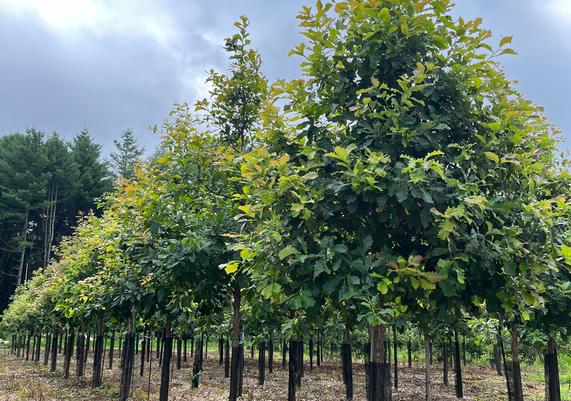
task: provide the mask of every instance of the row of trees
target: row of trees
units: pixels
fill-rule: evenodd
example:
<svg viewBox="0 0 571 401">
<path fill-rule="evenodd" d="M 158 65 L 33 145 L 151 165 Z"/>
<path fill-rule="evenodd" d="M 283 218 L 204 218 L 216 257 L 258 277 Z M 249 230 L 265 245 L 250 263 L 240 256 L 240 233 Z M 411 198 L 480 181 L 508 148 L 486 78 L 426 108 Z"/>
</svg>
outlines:
<svg viewBox="0 0 571 401">
<path fill-rule="evenodd" d="M 352 333 L 367 332 L 368 399 L 374 401 L 392 399 L 386 329 L 413 325 L 423 334 L 426 354 L 426 399 L 431 401 L 430 350 L 434 334 L 454 341 L 457 397 L 462 397 L 459 333 L 465 332 L 467 319 L 481 320 L 498 332 L 497 348 L 504 354 L 503 333 L 510 332 L 511 361 L 504 363 L 510 400 L 523 401 L 519 354 L 522 330 L 547 343 L 550 400 L 558 400 L 556 340 L 569 330 L 571 248 L 569 178 L 566 162 L 557 155 L 557 132 L 545 121 L 540 108 L 527 101 L 504 75 L 496 57 L 512 53 L 509 36 L 490 46 L 491 33 L 480 26 L 482 21 L 452 20 L 449 0 L 362 0 L 305 6 L 298 16 L 305 40 L 291 52 L 302 58 L 303 79 L 269 84 L 261 72 L 261 57 L 251 48 L 246 17 L 236 23 L 238 32 L 224 43 L 231 62 L 228 74 L 210 72 L 211 98 L 196 103 L 194 110 L 178 104 L 163 126 L 161 152 L 106 199 L 103 216 L 88 215 L 60 248 L 59 259 L 34 276 L 18 293 L 1 321 L 13 333 L 82 333 L 96 329 L 99 345 L 106 331 L 122 331 L 125 336 L 120 400 L 128 398 L 136 333 L 152 329 L 161 333 L 164 348 L 160 401 L 167 401 L 173 339 L 220 325 L 220 333 L 231 335 L 229 401 L 239 397 L 243 372 L 243 331 L 256 331 L 261 343 L 278 331 L 289 339 L 288 400 L 293 401 L 303 373 L 303 339 L 331 320 L 344 326 L 342 355 L 347 398 L 352 398 Z M 101 363 L 94 362 L 94 377 L 100 377 Z"/>
<path fill-rule="evenodd" d="M 55 134 L 49 135 L 32 128 L 23 134 L 15 133 L 0 138 L 0 251 L 0 310 L 5 309 L 15 288 L 32 276 L 33 270 L 49 265 L 52 258 L 52 249 L 63 236 L 71 235 L 76 225 L 78 215 L 97 209 L 97 199 L 113 189 L 113 181 L 121 177 L 132 178 L 137 164 L 141 159 L 144 150 L 136 144 L 132 131 L 125 131 L 116 143 L 117 149 L 111 156 L 112 162 L 108 163 L 101 158 L 101 146 L 93 142 L 87 131 L 83 130 L 68 143 Z"/>
</svg>

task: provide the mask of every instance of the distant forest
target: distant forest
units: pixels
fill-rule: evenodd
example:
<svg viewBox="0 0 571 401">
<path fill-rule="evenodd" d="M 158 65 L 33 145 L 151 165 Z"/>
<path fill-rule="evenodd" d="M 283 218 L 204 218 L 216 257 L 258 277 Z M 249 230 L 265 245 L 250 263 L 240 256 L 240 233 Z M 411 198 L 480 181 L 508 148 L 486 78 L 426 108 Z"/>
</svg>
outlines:
<svg viewBox="0 0 571 401">
<path fill-rule="evenodd" d="M 38 130 L 30 129 L 23 133 L 13 133 L 0 138 L 0 312 L 5 309 L 16 287 L 29 279 L 34 271 L 48 265 L 53 256 L 53 250 L 64 236 L 71 234 L 79 218 L 88 213 L 97 213 L 99 199 L 113 188 L 114 182 L 121 176 L 130 178 L 143 153 L 143 149 L 137 145 L 132 131 L 128 130 L 122 134 L 120 140 L 115 141 L 116 152 L 111 154 L 111 161 L 104 160 L 101 153 L 101 145 L 94 142 L 87 130 L 80 131 L 71 141 L 66 141 L 56 134 L 47 134 Z"/>
</svg>

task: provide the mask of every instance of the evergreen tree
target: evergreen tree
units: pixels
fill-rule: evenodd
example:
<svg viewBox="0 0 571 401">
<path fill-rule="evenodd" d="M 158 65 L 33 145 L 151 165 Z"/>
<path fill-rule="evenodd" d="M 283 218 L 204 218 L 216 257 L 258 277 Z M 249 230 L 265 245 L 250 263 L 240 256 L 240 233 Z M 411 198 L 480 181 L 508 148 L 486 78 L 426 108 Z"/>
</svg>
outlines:
<svg viewBox="0 0 571 401">
<path fill-rule="evenodd" d="M 101 159 L 101 145 L 94 143 L 87 130 L 85 129 L 75 136 L 70 146 L 72 155 L 79 173 L 78 184 L 77 190 L 71 204 L 72 208 L 68 214 L 72 218 L 74 224 L 79 211 L 96 210 L 95 200 L 103 194 L 112 190 L 112 175 L 109 164 Z"/>
<path fill-rule="evenodd" d="M 115 174 L 119 177 L 129 180 L 134 179 L 137 164 L 139 164 L 144 153 L 144 148 L 138 145 L 135 137 L 131 129 L 126 129 L 121 135 L 120 139 L 114 141 L 117 151 L 111 154 L 112 165 Z"/>
<path fill-rule="evenodd" d="M 48 135 L 38 130 L 29 130 L 24 134 L 16 133 L 0 138 L 0 311 L 4 308 L 15 287 L 27 280 L 34 270 L 49 263 L 54 245 L 58 244 L 62 236 L 72 234 L 78 215 L 96 208 L 96 199 L 106 192 L 112 189 L 109 170 L 100 157 L 100 145 L 94 144 L 87 132 L 83 131 L 75 137 L 72 143 L 67 143 L 56 134 Z"/>
</svg>

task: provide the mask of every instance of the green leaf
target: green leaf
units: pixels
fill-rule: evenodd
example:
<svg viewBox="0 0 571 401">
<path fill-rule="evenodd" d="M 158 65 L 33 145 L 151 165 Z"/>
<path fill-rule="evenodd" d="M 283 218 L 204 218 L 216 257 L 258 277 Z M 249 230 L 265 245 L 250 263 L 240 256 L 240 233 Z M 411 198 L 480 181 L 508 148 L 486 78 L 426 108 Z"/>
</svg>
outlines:
<svg viewBox="0 0 571 401">
<path fill-rule="evenodd" d="M 495 163 L 499 163 L 500 159 L 499 159 L 498 155 L 492 152 L 487 151 L 487 152 L 484 153 L 487 158 L 495 162 Z"/>
<path fill-rule="evenodd" d="M 380 293 L 384 295 L 388 293 L 388 289 L 389 289 L 387 284 L 386 284 L 384 280 L 377 284 L 377 288 Z"/>
<path fill-rule="evenodd" d="M 281 261 L 289 256 L 299 253 L 298 252 L 295 247 L 290 246 L 286 246 L 277 254 Z"/>
<path fill-rule="evenodd" d="M 569 265 L 571 265 L 571 246 L 568 246 L 564 244 L 561 245 L 561 250 L 563 255 L 565 259 L 565 263 Z"/>
<path fill-rule="evenodd" d="M 231 274 L 236 272 L 239 266 L 239 263 L 236 261 L 231 261 L 224 265 L 224 269 L 227 274 Z"/>
<path fill-rule="evenodd" d="M 513 36 L 504 36 L 500 41 L 499 46 L 502 47 L 506 45 L 511 43 L 513 39 Z"/>
<path fill-rule="evenodd" d="M 434 290 L 436 287 L 436 283 L 433 282 L 425 278 L 421 277 L 419 278 L 420 282 L 420 283 L 423 289 L 428 290 Z"/>
<path fill-rule="evenodd" d="M 238 209 L 245 213 L 248 217 L 254 217 L 255 215 L 251 209 L 252 208 L 248 205 L 241 205 L 243 206 L 239 206 Z"/>
<path fill-rule="evenodd" d="M 345 2 L 340 2 L 335 5 L 335 12 L 340 14 L 348 8 L 348 4 Z"/>
<path fill-rule="evenodd" d="M 389 22 L 391 20 L 391 16 L 390 12 L 388 8 L 384 7 L 379 12 L 379 18 L 385 23 Z"/>
</svg>

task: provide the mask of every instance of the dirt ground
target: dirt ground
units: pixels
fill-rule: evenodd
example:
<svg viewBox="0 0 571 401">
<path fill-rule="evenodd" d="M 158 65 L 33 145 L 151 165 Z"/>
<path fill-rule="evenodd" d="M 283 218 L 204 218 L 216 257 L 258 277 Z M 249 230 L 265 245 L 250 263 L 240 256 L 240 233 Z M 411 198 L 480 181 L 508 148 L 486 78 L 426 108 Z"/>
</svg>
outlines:
<svg viewBox="0 0 571 401">
<path fill-rule="evenodd" d="M 89 361 L 85 379 L 81 380 L 74 378 L 64 380 L 61 366 L 62 358 L 58 359 L 58 370 L 52 374 L 44 364 L 17 359 L 6 351 L 0 351 L 0 401 L 28 400 L 33 401 L 76 400 L 113 401 L 118 400 L 118 385 L 120 377 L 118 366 L 112 370 L 104 369 L 104 387 L 91 390 L 89 378 L 91 361 Z M 224 378 L 223 369 L 212 354 L 204 363 L 204 369 L 199 389 L 190 389 L 191 361 L 184 363 L 181 370 L 174 369 L 169 401 L 227 400 L 228 379 Z M 341 377 L 341 370 L 338 361 L 328 360 L 321 367 L 310 370 L 307 362 L 303 380 L 297 396 L 297 401 L 330 400 L 344 400 L 344 387 Z M 281 369 L 281 359 L 276 362 L 273 374 L 266 373 L 265 386 L 257 386 L 257 363 L 255 359 L 246 358 L 243 401 L 277 401 L 287 400 L 287 371 Z M 464 369 L 464 400 L 483 401 L 507 401 L 505 378 L 496 375 L 494 370 L 485 367 L 470 365 Z M 419 364 L 410 368 L 399 365 L 399 388 L 393 392 L 393 401 L 424 401 L 424 369 Z M 148 368 L 143 379 L 138 376 L 137 366 L 132 400 L 158 400 L 159 374 L 157 361 L 153 359 L 149 389 Z M 432 372 L 434 401 L 455 400 L 453 375 L 450 375 L 450 384 L 444 387 L 441 366 L 433 365 Z M 365 377 L 362 365 L 355 362 L 354 373 L 355 401 L 365 401 Z M 544 400 L 544 388 L 541 383 L 525 384 L 525 399 L 531 401 Z"/>
</svg>

